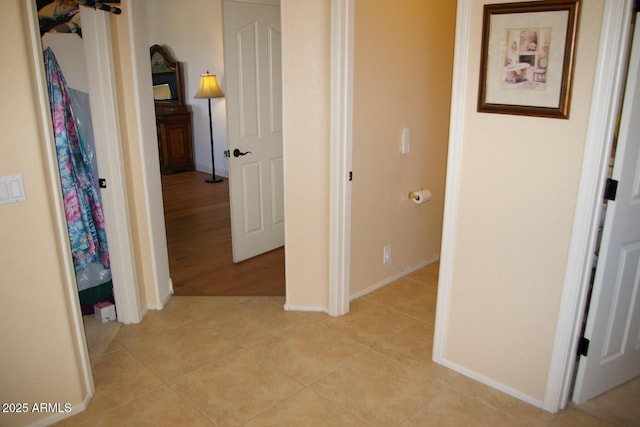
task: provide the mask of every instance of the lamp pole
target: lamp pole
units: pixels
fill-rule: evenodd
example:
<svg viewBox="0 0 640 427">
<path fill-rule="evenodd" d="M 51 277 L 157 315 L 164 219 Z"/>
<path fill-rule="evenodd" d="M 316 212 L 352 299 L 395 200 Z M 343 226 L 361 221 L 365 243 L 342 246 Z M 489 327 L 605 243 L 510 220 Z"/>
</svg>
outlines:
<svg viewBox="0 0 640 427">
<path fill-rule="evenodd" d="M 209 183 L 222 182 L 223 178 L 215 175 L 215 158 L 214 153 L 213 130 L 212 121 L 211 102 L 211 98 L 208 98 L 208 108 L 209 118 L 210 140 L 211 151 L 212 171 L 212 176 L 205 179 L 205 182 Z"/>
</svg>

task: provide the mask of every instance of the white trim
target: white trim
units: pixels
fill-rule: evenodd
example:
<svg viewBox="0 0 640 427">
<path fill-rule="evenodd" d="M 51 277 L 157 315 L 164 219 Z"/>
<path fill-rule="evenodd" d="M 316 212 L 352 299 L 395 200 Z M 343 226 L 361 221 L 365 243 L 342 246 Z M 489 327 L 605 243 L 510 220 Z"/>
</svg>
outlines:
<svg viewBox="0 0 640 427">
<path fill-rule="evenodd" d="M 445 201 L 443 223 L 443 230 L 436 311 L 433 352 L 432 359 L 438 363 L 444 363 L 444 346 L 447 333 L 451 287 L 452 283 L 455 234 L 455 224 L 458 214 L 458 178 L 460 174 L 463 141 L 464 119 L 464 104 L 467 88 L 466 88 L 468 64 L 467 58 L 470 27 L 470 0 L 459 0 L 457 10 L 453 81 L 451 115 L 449 133 L 449 142 L 447 167 Z"/>
<path fill-rule="evenodd" d="M 208 162 L 195 162 L 195 170 L 201 172 L 212 174 L 213 168 L 212 169 L 210 158 Z M 215 172 L 216 170 L 216 175 L 228 178 L 229 174 L 228 167 L 226 163 L 228 159 L 224 158 L 225 165 L 221 166 L 216 164 Z"/>
<path fill-rule="evenodd" d="M 383 287 L 419 269 L 435 262 L 439 260 L 439 256 L 437 255 L 427 260 L 424 260 L 418 263 L 413 265 L 406 268 L 402 271 L 394 275 L 372 285 L 363 290 L 351 295 L 350 301 L 352 301 L 363 296 Z"/>
<path fill-rule="evenodd" d="M 85 53 L 90 90 L 90 101 L 97 159 L 101 177 L 107 179 L 107 189 L 101 190 L 110 257 L 112 264 L 113 287 L 119 321 L 126 323 L 137 323 L 141 320 L 132 240 L 130 218 L 125 180 L 124 162 L 116 92 L 116 87 L 109 20 L 110 14 L 83 7 L 80 11 L 83 24 L 83 38 L 85 45 Z"/>
<path fill-rule="evenodd" d="M 171 279 L 169 279 L 169 281 L 170 293 L 164 296 L 163 298 L 159 299 L 159 300 L 158 304 L 149 304 L 147 305 L 147 309 L 156 310 L 162 310 L 166 305 L 167 304 L 174 293 L 173 287 L 173 283 Z M 146 314 L 148 310 L 143 310 L 142 317 L 143 319 Z"/>
<path fill-rule="evenodd" d="M 547 411 L 556 412 L 567 405 L 574 373 L 576 348 L 580 334 L 597 240 L 597 233 L 602 207 L 601 201 L 607 174 L 609 160 L 624 84 L 633 0 L 605 2 L 603 21 L 585 150 L 567 267 L 561 300 L 554 344 L 543 407 Z"/>
<path fill-rule="evenodd" d="M 149 244 L 152 278 L 151 282 L 155 290 L 155 303 L 148 304 L 148 308 L 161 310 L 174 292 L 170 276 L 164 212 L 162 201 L 162 187 L 157 155 L 157 134 L 151 90 L 151 73 L 148 60 L 149 50 L 146 28 L 146 2 L 130 2 L 127 7 L 128 25 L 131 38 L 130 60 L 134 76 L 132 80 L 138 133 L 139 149 L 143 159 L 140 164 L 142 171 L 142 182 L 145 208 L 141 211 L 147 214 L 145 222 L 149 239 Z M 144 19 L 144 35 L 135 30 L 143 26 L 137 24 Z M 146 74 L 147 80 L 142 79 Z M 138 16 L 145 14 L 143 18 Z"/>
<path fill-rule="evenodd" d="M 69 242 L 68 235 L 66 231 L 67 226 L 64 205 L 59 186 L 59 176 L 52 130 L 51 113 L 49 107 L 49 101 L 37 15 L 34 1 L 22 2 L 26 10 L 25 16 L 27 20 L 30 47 L 28 54 L 33 62 L 35 94 L 38 113 L 41 119 L 45 169 L 45 176 L 47 177 L 48 193 L 51 200 L 53 225 L 56 238 L 57 252 L 61 259 L 62 274 L 65 286 L 65 298 L 69 313 L 72 338 L 78 350 L 81 380 L 87 393 L 84 397 L 84 408 L 89 403 L 95 391 L 83 322 L 78 297 L 78 291 Z"/>
<path fill-rule="evenodd" d="M 488 377 L 481 375 L 476 372 L 448 360 L 445 360 L 442 365 L 446 367 L 462 374 L 463 375 L 502 392 L 515 398 L 523 401 L 538 408 L 542 408 L 542 401 L 534 398 L 520 391 L 507 386 Z"/>
<path fill-rule="evenodd" d="M 283 307 L 285 311 L 289 311 L 310 312 L 320 312 L 324 313 L 328 312 L 328 311 L 326 307 L 319 307 L 303 306 L 291 305 L 284 303 Z"/>
<path fill-rule="evenodd" d="M 329 247 L 329 292 L 328 313 L 333 316 L 339 316 L 349 312 L 351 217 L 351 182 L 347 179 L 351 170 L 352 140 L 353 59 L 354 0 L 331 0 L 331 107 L 330 168 L 330 216 Z"/>
</svg>

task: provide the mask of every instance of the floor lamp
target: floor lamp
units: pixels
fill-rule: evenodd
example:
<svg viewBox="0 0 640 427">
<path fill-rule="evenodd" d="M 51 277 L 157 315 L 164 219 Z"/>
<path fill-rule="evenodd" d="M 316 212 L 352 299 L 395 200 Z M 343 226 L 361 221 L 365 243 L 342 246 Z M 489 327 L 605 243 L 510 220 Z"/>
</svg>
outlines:
<svg viewBox="0 0 640 427">
<path fill-rule="evenodd" d="M 194 98 L 207 98 L 208 100 L 209 123 L 211 152 L 212 172 L 212 176 L 205 179 L 206 182 L 210 183 L 223 181 L 223 177 L 216 176 L 215 171 L 214 151 L 213 132 L 211 106 L 211 99 L 214 98 L 224 97 L 224 95 L 220 89 L 217 82 L 216 75 L 211 74 L 207 71 L 206 73 L 201 75 L 198 90 Z"/>
</svg>

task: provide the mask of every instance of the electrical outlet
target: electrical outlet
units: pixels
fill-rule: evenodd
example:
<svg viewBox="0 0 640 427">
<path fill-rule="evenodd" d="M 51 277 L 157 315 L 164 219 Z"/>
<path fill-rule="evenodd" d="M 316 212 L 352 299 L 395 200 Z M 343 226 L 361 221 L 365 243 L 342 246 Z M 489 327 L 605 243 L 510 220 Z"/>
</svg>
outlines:
<svg viewBox="0 0 640 427">
<path fill-rule="evenodd" d="M 391 245 L 386 245 L 383 249 L 383 263 L 390 263 L 392 262 Z"/>
</svg>

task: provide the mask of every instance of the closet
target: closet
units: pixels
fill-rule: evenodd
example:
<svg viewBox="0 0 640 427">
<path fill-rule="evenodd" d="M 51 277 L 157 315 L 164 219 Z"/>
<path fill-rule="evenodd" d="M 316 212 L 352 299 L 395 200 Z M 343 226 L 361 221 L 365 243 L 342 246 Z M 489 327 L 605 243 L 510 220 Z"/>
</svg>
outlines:
<svg viewBox="0 0 640 427">
<path fill-rule="evenodd" d="M 87 75 L 79 7 L 76 2 L 61 0 L 37 0 L 38 13 L 52 120 L 61 191 L 63 196 L 70 246 L 76 274 L 76 280 L 81 308 L 84 315 L 93 313 L 94 304 L 101 301 L 114 301 L 112 280 L 105 224 L 100 193 L 99 177 L 89 97 L 89 80 Z"/>
</svg>

